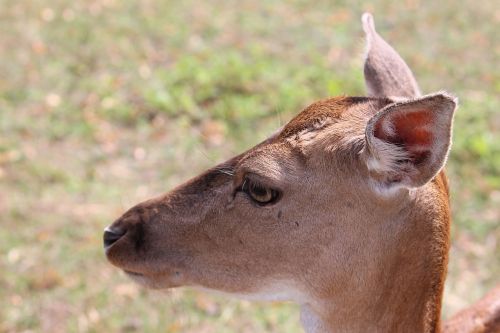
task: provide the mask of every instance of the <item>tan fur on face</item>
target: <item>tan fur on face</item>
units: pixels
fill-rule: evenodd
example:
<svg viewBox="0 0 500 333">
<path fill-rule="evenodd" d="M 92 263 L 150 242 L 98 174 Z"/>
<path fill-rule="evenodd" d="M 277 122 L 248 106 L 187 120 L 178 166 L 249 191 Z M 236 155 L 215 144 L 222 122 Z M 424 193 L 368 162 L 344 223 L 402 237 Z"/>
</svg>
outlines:
<svg viewBox="0 0 500 333">
<path fill-rule="evenodd" d="M 422 96 L 411 71 L 394 49 L 376 33 L 372 16 L 366 13 L 362 19 L 368 42 L 365 64 L 365 80 L 371 97 L 341 97 L 322 100 L 307 107 L 279 131 L 257 146 L 201 174 L 162 196 L 137 204 L 108 228 L 125 235 L 106 247 L 106 256 L 111 263 L 127 272 L 137 282 L 153 288 L 195 286 L 254 299 L 291 300 L 301 304 L 301 320 L 307 332 L 436 332 L 440 330 L 440 311 L 449 249 L 450 211 L 447 179 L 442 170 L 450 145 L 451 123 L 456 104 L 455 98 L 443 93 Z M 242 184 L 254 184 L 279 194 L 271 205 L 262 205 L 252 200 Z M 409 119 L 421 120 L 414 126 Z"/>
<path fill-rule="evenodd" d="M 255 294 L 278 281 L 288 281 L 296 291 L 287 294 L 303 295 L 292 300 L 309 305 L 333 325 L 349 328 L 347 321 L 365 323 L 377 320 L 383 328 L 395 315 L 406 317 L 414 325 L 428 325 L 424 322 L 416 323 L 412 319 L 428 316 L 435 322 L 436 309 L 427 309 L 428 297 L 440 297 L 440 286 L 429 285 L 422 287 L 422 274 L 431 281 L 440 279 L 444 268 L 446 250 L 437 262 L 429 261 L 433 256 L 434 244 L 447 244 L 447 225 L 441 226 L 438 221 L 446 220 L 442 214 L 448 214 L 446 197 L 440 198 L 440 185 L 432 182 L 424 192 L 435 193 L 428 199 L 403 190 L 398 200 L 384 200 L 373 194 L 366 182 L 369 173 L 358 153 L 362 148 L 359 140 L 368 119 L 390 100 L 338 98 L 314 104 L 289 123 L 276 137 L 188 182 L 162 197 L 137 205 L 116 222 L 115 226 L 128 228 L 132 231 L 108 251 L 108 260 L 123 269 L 143 274 L 142 281 L 152 287 L 168 287 L 182 285 L 194 285 L 239 294 Z M 258 207 L 243 193 L 235 191 L 249 173 L 257 182 L 283 191 L 282 200 L 270 207 Z M 407 309 L 390 307 L 400 299 L 409 297 L 418 300 Z M 434 208 L 423 213 L 423 206 Z M 336 300 L 326 306 L 326 300 Z"/>
</svg>

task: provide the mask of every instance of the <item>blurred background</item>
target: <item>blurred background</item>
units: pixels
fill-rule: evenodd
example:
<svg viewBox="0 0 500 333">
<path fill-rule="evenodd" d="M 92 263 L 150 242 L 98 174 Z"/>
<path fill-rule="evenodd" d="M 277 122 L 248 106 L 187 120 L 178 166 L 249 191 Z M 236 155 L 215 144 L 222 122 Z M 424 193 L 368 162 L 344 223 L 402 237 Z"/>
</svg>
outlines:
<svg viewBox="0 0 500 333">
<path fill-rule="evenodd" d="M 414 71 L 424 93 L 444 89 L 460 96 L 461 106 L 456 115 L 453 150 L 447 167 L 451 182 L 454 219 L 452 251 L 444 302 L 445 318 L 478 298 L 500 280 L 500 107 L 499 42 L 500 9 L 495 1 L 359 1 L 192 1 L 135 1 L 131 0 L 29 1 L 0 0 L 0 332 L 300 332 L 297 307 L 286 303 L 254 304 L 183 289 L 164 292 L 151 292 L 138 287 L 105 261 L 101 245 L 102 229 L 133 204 L 163 192 L 203 170 L 259 142 L 304 107 L 318 98 L 343 94 L 364 95 L 362 72 L 363 36 L 359 20 L 363 10 L 374 13 L 379 31 L 403 55 Z"/>
</svg>

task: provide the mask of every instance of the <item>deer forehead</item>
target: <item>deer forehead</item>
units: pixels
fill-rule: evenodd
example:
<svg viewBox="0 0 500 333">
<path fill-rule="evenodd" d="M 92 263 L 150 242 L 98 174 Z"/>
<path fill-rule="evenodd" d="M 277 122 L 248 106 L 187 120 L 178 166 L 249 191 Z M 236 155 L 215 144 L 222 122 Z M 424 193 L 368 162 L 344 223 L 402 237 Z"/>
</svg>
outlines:
<svg viewBox="0 0 500 333">
<path fill-rule="evenodd" d="M 319 101 L 310 105 L 289 122 L 278 135 L 277 139 L 285 142 L 303 155 L 307 156 L 316 152 L 324 153 L 325 149 L 330 152 L 337 148 L 349 148 L 356 149 L 355 145 L 360 142 L 364 136 L 367 122 L 370 117 L 383 107 L 393 101 L 383 98 L 351 97 L 338 97 Z"/>
<path fill-rule="evenodd" d="M 321 100 L 312 104 L 307 107 L 288 123 L 281 132 L 278 138 L 283 139 L 290 138 L 305 133 L 317 130 L 322 128 L 326 125 L 338 121 L 341 117 L 341 115 L 345 113 L 354 102 L 354 99 L 346 97 L 338 97 L 329 99 Z"/>
<path fill-rule="evenodd" d="M 297 179 L 298 175 L 298 171 L 302 169 L 303 163 L 301 156 L 297 152 L 296 150 L 278 141 L 264 146 L 251 152 L 240 161 L 236 178 L 237 180 L 246 174 L 255 174 L 255 175 L 267 178 L 269 181 L 278 183 L 286 178 L 293 181 Z"/>
</svg>

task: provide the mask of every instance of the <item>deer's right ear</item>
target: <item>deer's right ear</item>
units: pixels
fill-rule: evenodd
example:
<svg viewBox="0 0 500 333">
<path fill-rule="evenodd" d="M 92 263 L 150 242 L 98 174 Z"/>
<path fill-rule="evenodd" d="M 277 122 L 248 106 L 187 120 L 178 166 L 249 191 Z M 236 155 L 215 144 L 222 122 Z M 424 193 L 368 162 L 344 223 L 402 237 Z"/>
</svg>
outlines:
<svg viewBox="0 0 500 333">
<path fill-rule="evenodd" d="M 366 144 L 363 156 L 373 179 L 383 188 L 404 187 L 410 188 L 422 186 L 433 178 L 441 169 L 445 163 L 451 144 L 451 132 L 453 115 L 457 105 L 457 99 L 445 93 L 437 93 L 412 100 L 390 104 L 373 116 L 368 122 L 365 135 Z"/>
</svg>

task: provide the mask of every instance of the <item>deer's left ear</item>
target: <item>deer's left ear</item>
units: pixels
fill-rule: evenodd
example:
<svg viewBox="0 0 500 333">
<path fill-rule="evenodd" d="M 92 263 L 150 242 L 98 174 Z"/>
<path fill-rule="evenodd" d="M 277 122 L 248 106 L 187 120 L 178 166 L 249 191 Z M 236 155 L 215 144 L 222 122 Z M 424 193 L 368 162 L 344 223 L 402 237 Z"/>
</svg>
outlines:
<svg viewBox="0 0 500 333">
<path fill-rule="evenodd" d="M 397 187 L 403 187 L 412 188 L 422 186 L 433 178 L 441 169 L 445 163 L 451 144 L 451 132 L 453 115 L 457 105 L 457 99 L 445 93 L 430 94 L 417 99 L 394 103 L 387 106 L 372 117 L 367 124 L 366 133 L 366 147 L 363 153 L 368 167 L 375 181 L 380 182 L 380 185 L 388 188 Z"/>
</svg>

